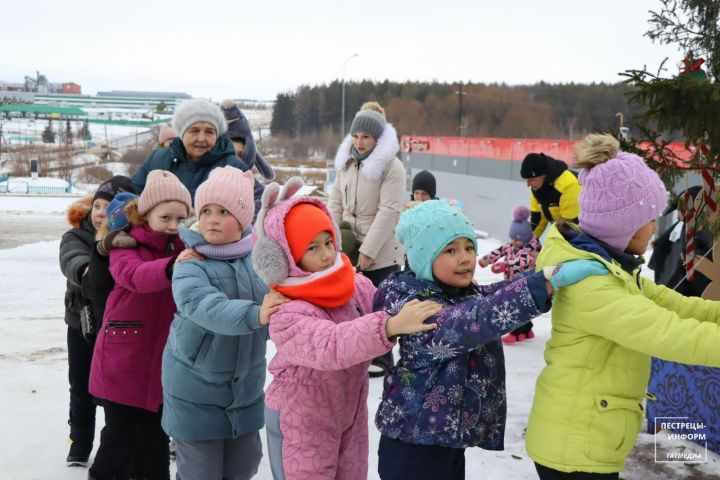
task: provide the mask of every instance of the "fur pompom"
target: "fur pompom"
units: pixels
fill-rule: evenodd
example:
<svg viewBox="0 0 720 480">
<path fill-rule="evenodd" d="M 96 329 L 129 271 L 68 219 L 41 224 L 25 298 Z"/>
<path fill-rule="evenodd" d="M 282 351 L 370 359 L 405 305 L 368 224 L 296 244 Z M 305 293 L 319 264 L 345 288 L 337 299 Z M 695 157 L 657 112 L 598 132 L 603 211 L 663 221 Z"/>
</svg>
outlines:
<svg viewBox="0 0 720 480">
<path fill-rule="evenodd" d="M 591 168 L 596 165 L 604 163 L 618 155 L 620 145 L 617 139 L 608 134 L 589 134 L 576 144 L 576 159 L 574 166 L 578 168 Z"/>
<path fill-rule="evenodd" d="M 252 261 L 254 270 L 263 281 L 269 285 L 278 284 L 287 278 L 289 274 L 288 260 L 285 252 L 280 245 L 272 238 L 265 236 L 260 236 L 256 241 L 252 250 Z"/>
<path fill-rule="evenodd" d="M 522 205 L 516 207 L 513 211 L 513 220 L 520 222 L 523 222 L 528 220 L 530 216 L 530 212 L 529 207 Z"/>
</svg>

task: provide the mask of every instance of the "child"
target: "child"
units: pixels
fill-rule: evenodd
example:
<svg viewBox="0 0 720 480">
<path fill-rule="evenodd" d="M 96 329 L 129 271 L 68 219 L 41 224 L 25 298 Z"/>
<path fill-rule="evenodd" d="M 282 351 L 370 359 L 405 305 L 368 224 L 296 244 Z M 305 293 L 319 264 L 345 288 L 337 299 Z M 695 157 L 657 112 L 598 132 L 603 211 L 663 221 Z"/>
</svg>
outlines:
<svg viewBox="0 0 720 480">
<path fill-rule="evenodd" d="M 88 341 L 93 341 L 102 325 L 102 321 L 108 297 L 114 287 L 115 283 L 109 269 L 109 251 L 115 248 L 134 248 L 137 244 L 134 238 L 126 234 L 130 226 L 124 211 L 125 206 L 131 201 L 140 198 L 130 191 L 120 191 L 110 202 L 105 209 L 106 217 L 96 232 L 95 237 L 96 242 L 90 253 L 88 271 L 82 280 L 82 293 L 90 301 L 92 316 L 92 325 L 88 321 L 83 327 L 83 333 Z M 132 183 L 129 184 L 133 191 Z"/>
<path fill-rule="evenodd" d="M 191 208 L 190 192 L 168 171 L 156 170 L 150 173 L 144 190 L 138 200 L 129 202 L 124 211 L 133 227 L 129 234 L 137 241 L 137 248 L 118 248 L 110 251 L 110 269 L 116 284 L 108 299 L 102 328 L 97 336 L 90 377 L 90 392 L 101 400 L 105 411 L 105 422 L 100 445 L 89 474 L 94 479 L 125 478 L 137 451 L 142 451 L 145 465 L 143 471 L 147 479 L 169 479 L 168 439 L 161 427 L 162 393 L 160 379 L 161 357 L 175 309 L 170 280 L 174 264 L 191 256 L 181 254 L 184 245 L 177 236 L 178 227 L 187 217 Z"/>
<path fill-rule="evenodd" d="M 265 360 L 268 318 L 274 306 L 286 301 L 278 293 L 271 293 L 264 304 L 260 305 L 269 289 L 253 271 L 250 255 L 252 244 L 250 225 L 254 214 L 253 189 L 253 173 L 228 166 L 214 169 L 195 194 L 196 221 L 190 219 L 188 228 L 180 227 L 180 236 L 195 257 L 178 265 L 173 274 L 173 294 L 178 309 L 171 327 L 162 362 L 163 408 L 162 423 L 164 431 L 176 441 L 177 475 L 184 480 L 203 479 L 248 479 L 256 473 L 262 454 L 259 431 L 264 425 L 263 394 L 266 364 Z"/>
<path fill-rule="evenodd" d="M 393 275 L 381 285 L 375 296 L 375 306 L 393 314 L 413 299 L 431 299 L 443 305 L 442 313 L 430 320 L 437 323 L 437 329 L 400 338 L 400 360 L 384 381 L 383 397 L 376 416 L 376 425 L 382 434 L 379 450 L 379 472 L 382 479 L 464 479 L 464 451 L 466 447 L 477 446 L 491 450 L 502 450 L 506 411 L 504 361 L 500 336 L 550 308 L 550 291 L 591 274 L 608 273 L 598 262 L 569 263 L 544 276 L 543 272 L 522 274 L 511 280 L 483 286 L 474 285 L 473 278 L 476 262 L 476 236 L 468 218 L 445 202 L 427 201 L 401 213 L 397 231 L 398 238 L 405 247 L 410 269 Z"/>
<path fill-rule="evenodd" d="M 436 180 L 433 174 L 426 170 L 422 170 L 415 175 L 412 180 L 411 193 L 411 200 L 421 202 L 436 199 Z"/>
<path fill-rule="evenodd" d="M 576 166 L 584 169 L 579 176 L 581 184 L 579 226 L 563 223 L 552 227 L 538 260 L 539 267 L 573 259 L 593 259 L 603 263 L 612 275 L 588 278 L 558 293 L 553 301 L 552 334 L 545 351 L 546 366 L 538 378 L 526 439 L 526 446 L 541 479 L 617 479 L 634 444 L 643 419 L 643 401 L 648 383 L 652 355 L 667 361 L 720 367 L 720 302 L 684 297 L 639 275 L 644 253 L 656 228 L 656 217 L 666 208 L 667 192 L 660 178 L 636 155 L 619 151 L 619 143 L 609 135 L 591 134 L 578 144 Z M 678 417 L 688 412 L 677 411 Z"/>
<path fill-rule="evenodd" d="M 93 447 L 95 428 L 95 418 L 96 406 L 88 390 L 88 384 L 93 348 L 93 344 L 84 339 L 81 327 L 81 310 L 88 307 L 90 300 L 83 294 L 81 286 L 88 274 L 91 254 L 94 247 L 94 239 L 96 231 L 105 220 L 105 208 L 117 191 L 131 191 L 133 187 L 129 177 L 115 176 L 100 184 L 93 196 L 86 197 L 70 206 L 67 213 L 67 218 L 72 228 L 65 233 L 60 241 L 59 258 L 61 271 L 67 279 L 67 287 L 65 295 L 65 321 L 67 325 L 68 370 L 70 386 L 70 401 L 69 420 L 71 445 L 66 459 L 68 466 L 86 466 Z"/>
<path fill-rule="evenodd" d="M 414 302 L 392 316 L 383 312 L 371 313 L 372 299 L 375 289 L 369 279 L 354 271 L 347 257 L 341 254 L 338 242 L 339 234 L 325 205 L 318 199 L 306 197 L 289 198 L 303 185 L 299 178 L 291 178 L 281 192 L 277 183 L 267 186 L 256 226 L 257 241 L 253 251 L 253 262 L 258 273 L 269 285 L 293 300 L 279 307 L 270 320 L 270 335 L 277 347 L 277 354 L 270 363 L 269 369 L 274 378 L 267 391 L 265 416 L 271 467 L 275 479 L 366 479 L 368 467 L 368 417 L 367 409 L 368 381 L 367 370 L 371 359 L 389 351 L 393 345 L 391 338 L 397 335 L 432 329 L 434 325 L 423 325 L 424 320 L 440 310 L 434 302 Z"/>
<path fill-rule="evenodd" d="M 530 210 L 524 206 L 517 206 L 513 212 L 513 220 L 509 229 L 510 242 L 504 244 L 482 257 L 477 263 L 484 268 L 491 264 L 492 273 L 504 273 L 505 280 L 510 280 L 522 272 L 535 269 L 536 257 L 541 248 L 540 242 L 533 233 L 529 222 Z M 502 337 L 503 344 L 510 344 L 534 338 L 532 320 Z M 499 260 L 504 258 L 504 262 Z"/>
</svg>

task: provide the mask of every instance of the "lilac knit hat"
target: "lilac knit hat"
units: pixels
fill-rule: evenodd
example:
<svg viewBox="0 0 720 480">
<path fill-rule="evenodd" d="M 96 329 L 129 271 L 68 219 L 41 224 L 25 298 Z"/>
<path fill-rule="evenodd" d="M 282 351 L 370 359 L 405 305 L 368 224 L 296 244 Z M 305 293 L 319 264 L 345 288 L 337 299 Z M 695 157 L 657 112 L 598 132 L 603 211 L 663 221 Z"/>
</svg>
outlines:
<svg viewBox="0 0 720 480">
<path fill-rule="evenodd" d="M 153 170 L 148 174 L 145 187 L 142 192 L 138 204 L 138 213 L 144 215 L 156 206 L 161 203 L 172 201 L 177 201 L 186 205 L 188 213 L 191 211 L 191 196 L 188 190 L 173 173 L 163 170 Z"/>
<path fill-rule="evenodd" d="M 211 171 L 207 180 L 202 183 L 198 188 L 195 195 L 195 201 L 196 215 L 200 215 L 204 206 L 211 204 L 217 204 L 223 207 L 236 218 L 244 230 L 248 228 L 252 221 L 255 209 L 254 196 L 254 177 L 251 171 L 244 172 L 237 168 L 229 166 L 216 168 Z"/>
<path fill-rule="evenodd" d="M 529 208 L 523 205 L 519 205 L 513 211 L 513 220 L 509 228 L 509 236 L 511 240 L 521 240 L 525 246 L 531 241 L 533 232 L 531 225 L 528 221 L 530 214 Z"/>
<path fill-rule="evenodd" d="M 655 171 L 651 170 L 640 156 L 620 151 L 615 157 L 580 172 L 579 178 L 582 188 L 579 198 L 580 213 L 579 218 L 579 226 L 585 232 L 619 250 L 624 251 L 633 235 L 642 227 L 662 214 L 667 204 L 668 194 L 664 185 Z"/>
</svg>

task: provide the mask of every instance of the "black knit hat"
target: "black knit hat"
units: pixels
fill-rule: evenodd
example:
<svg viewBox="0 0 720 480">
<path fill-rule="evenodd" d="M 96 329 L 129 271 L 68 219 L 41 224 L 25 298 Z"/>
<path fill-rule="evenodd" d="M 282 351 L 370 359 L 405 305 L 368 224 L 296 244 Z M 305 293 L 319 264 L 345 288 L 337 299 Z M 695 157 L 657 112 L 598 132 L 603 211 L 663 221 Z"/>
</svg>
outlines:
<svg viewBox="0 0 720 480">
<path fill-rule="evenodd" d="M 122 192 L 137 193 L 132 181 L 128 176 L 117 175 L 112 177 L 108 180 L 100 184 L 93 197 L 93 201 L 99 198 L 107 200 L 108 202 L 112 201 L 117 193 Z"/>
<path fill-rule="evenodd" d="M 548 164 L 548 159 L 551 158 L 542 153 L 528 153 L 525 157 L 522 163 L 520 174 L 522 178 L 526 179 L 540 176 L 548 174 L 549 169 Z"/>
<path fill-rule="evenodd" d="M 412 180 L 411 197 L 413 193 L 417 190 L 421 190 L 425 192 L 433 199 L 435 198 L 436 194 L 436 180 L 432 173 L 426 170 L 422 170 L 415 175 Z"/>
</svg>

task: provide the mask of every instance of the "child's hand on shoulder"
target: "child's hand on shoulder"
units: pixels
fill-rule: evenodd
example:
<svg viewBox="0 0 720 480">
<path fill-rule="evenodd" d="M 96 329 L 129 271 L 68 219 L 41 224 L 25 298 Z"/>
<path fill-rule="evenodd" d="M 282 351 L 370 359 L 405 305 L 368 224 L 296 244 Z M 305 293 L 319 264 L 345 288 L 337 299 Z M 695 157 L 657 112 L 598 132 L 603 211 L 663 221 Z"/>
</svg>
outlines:
<svg viewBox="0 0 720 480">
<path fill-rule="evenodd" d="M 263 302 L 260 307 L 259 322 L 262 325 L 268 325 L 271 315 L 276 312 L 279 306 L 291 300 L 275 290 L 270 290 L 264 297 Z"/>
<path fill-rule="evenodd" d="M 408 334 L 432 330 L 438 327 L 436 323 L 426 324 L 423 322 L 430 317 L 441 312 L 442 307 L 439 303 L 432 301 L 421 301 L 414 299 L 404 305 L 397 315 L 390 318 L 386 323 L 385 330 L 388 338 L 403 334 Z"/>
<path fill-rule="evenodd" d="M 181 252 L 175 260 L 174 265 L 178 264 L 185 260 L 191 260 L 189 259 L 198 260 L 203 260 L 204 258 L 203 256 L 193 249 L 187 248 Z"/>
</svg>

